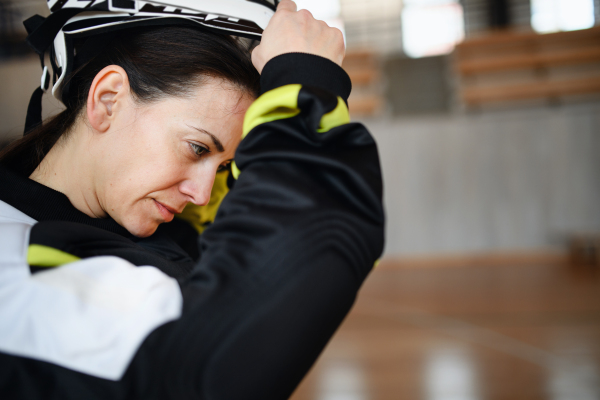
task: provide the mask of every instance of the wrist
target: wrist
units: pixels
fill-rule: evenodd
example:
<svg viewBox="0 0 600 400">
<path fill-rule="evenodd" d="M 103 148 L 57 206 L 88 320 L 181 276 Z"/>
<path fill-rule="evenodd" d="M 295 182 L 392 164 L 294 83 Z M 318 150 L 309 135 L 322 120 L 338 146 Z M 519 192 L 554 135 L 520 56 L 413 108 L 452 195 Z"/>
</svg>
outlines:
<svg viewBox="0 0 600 400">
<path fill-rule="evenodd" d="M 266 63 L 261 74 L 261 94 L 278 87 L 290 84 L 299 84 L 321 88 L 341 97 L 346 103 L 351 91 L 352 87 L 350 79 L 346 72 L 338 65 L 329 59 L 316 55 L 304 53 L 285 53 L 273 58 Z"/>
</svg>

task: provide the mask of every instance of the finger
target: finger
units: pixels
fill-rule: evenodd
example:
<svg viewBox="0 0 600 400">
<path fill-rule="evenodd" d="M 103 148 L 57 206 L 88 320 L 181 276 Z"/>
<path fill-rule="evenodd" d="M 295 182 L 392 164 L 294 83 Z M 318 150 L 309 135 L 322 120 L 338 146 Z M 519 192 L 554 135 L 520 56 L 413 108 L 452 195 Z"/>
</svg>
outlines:
<svg viewBox="0 0 600 400">
<path fill-rule="evenodd" d="M 309 19 L 314 19 L 314 17 L 310 11 L 306 9 L 303 9 L 299 11 L 299 14 L 303 14 L 309 17 Z"/>
<path fill-rule="evenodd" d="M 297 11 L 297 7 L 296 3 L 290 0 L 281 0 L 277 8 L 278 12 L 280 10 L 285 10 L 294 12 Z"/>
</svg>

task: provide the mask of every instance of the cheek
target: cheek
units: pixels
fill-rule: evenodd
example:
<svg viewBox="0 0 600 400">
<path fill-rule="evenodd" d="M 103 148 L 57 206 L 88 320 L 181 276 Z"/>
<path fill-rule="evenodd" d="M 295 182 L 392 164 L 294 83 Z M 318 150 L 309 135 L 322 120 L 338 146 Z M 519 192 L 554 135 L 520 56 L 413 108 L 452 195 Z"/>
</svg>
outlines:
<svg viewBox="0 0 600 400">
<path fill-rule="evenodd" d="M 137 183 L 129 185 L 120 185 L 116 187 L 108 194 L 107 198 L 108 214 L 118 223 L 135 236 L 144 237 L 153 233 L 158 226 L 158 221 L 152 217 L 153 210 L 151 206 L 155 206 L 152 200 L 142 195 L 146 192 L 144 187 Z"/>
<path fill-rule="evenodd" d="M 178 162 L 164 158 L 162 159 L 155 157 L 152 161 L 146 164 L 138 164 L 128 170 L 121 171 L 118 175 L 118 179 L 111 183 L 107 194 L 107 198 L 110 208 L 108 211 L 119 213 L 134 213 L 138 214 L 147 208 L 146 204 L 151 202 L 149 199 L 177 190 L 177 186 L 181 181 L 185 170 Z"/>
<path fill-rule="evenodd" d="M 104 176 L 112 177 L 104 183 L 105 191 L 103 208 L 112 218 L 136 236 L 147 236 L 153 233 L 158 226 L 156 205 L 152 199 L 161 196 L 174 196 L 178 185 L 186 171 L 186 166 L 166 144 L 160 146 L 140 146 L 127 152 L 119 159 L 113 159 L 109 167 L 111 171 Z"/>
<path fill-rule="evenodd" d="M 139 237 L 147 237 L 154 233 L 160 224 L 164 222 L 161 218 L 154 199 L 177 205 L 177 201 L 170 202 L 169 199 L 179 199 L 178 185 L 180 180 L 175 178 L 181 171 L 171 166 L 166 166 L 158 168 L 149 169 L 132 185 L 125 185 L 116 192 L 112 200 L 116 205 L 111 215 L 114 219 L 131 233 Z"/>
<path fill-rule="evenodd" d="M 154 127 L 143 125 L 135 127 L 128 138 L 124 138 L 116 147 L 113 153 L 108 155 L 108 170 L 105 176 L 110 177 L 109 188 L 113 193 L 112 200 L 127 199 L 126 203 L 143 198 L 149 194 L 173 186 L 181 177 L 184 167 L 184 161 L 179 156 L 180 152 L 174 139 L 163 127 L 158 124 Z"/>
</svg>

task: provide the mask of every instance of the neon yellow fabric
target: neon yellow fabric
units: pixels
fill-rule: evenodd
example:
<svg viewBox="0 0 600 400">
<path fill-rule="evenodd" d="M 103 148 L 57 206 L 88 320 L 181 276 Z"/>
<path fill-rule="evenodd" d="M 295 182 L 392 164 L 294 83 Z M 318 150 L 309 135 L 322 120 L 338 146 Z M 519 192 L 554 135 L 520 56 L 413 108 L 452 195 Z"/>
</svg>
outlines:
<svg viewBox="0 0 600 400">
<path fill-rule="evenodd" d="M 181 214 L 176 215 L 177 218 L 187 221 L 200 235 L 204 231 L 206 225 L 213 222 L 220 205 L 229 190 L 227 184 L 228 171 L 217 172 L 213 186 L 209 203 L 205 206 L 198 206 L 192 203 L 190 203 L 186 206 Z"/>
<path fill-rule="evenodd" d="M 241 172 L 237 166 L 235 162 L 236 161 L 232 161 L 231 166 L 232 175 L 236 181 L 241 173 Z"/>
<path fill-rule="evenodd" d="M 260 124 L 294 117 L 300 113 L 298 106 L 298 95 L 301 89 L 301 84 L 291 84 L 268 91 L 258 98 L 250 107 L 247 111 L 244 120 L 242 140 L 253 129 Z M 237 180 L 241 172 L 233 160 L 231 170 L 234 178 Z"/>
<path fill-rule="evenodd" d="M 317 131 L 321 133 L 326 132 L 334 128 L 350 122 L 350 118 L 349 111 L 345 103 L 341 97 L 338 97 L 338 104 L 334 110 L 328 113 L 323 116 L 320 122 L 320 127 Z"/>
<path fill-rule="evenodd" d="M 298 95 L 301 89 L 301 84 L 291 84 L 268 91 L 261 96 L 250 106 L 245 115 L 242 138 L 244 138 L 252 129 L 261 124 L 273 121 L 294 117 L 300 113 L 298 106 Z"/>
<path fill-rule="evenodd" d="M 302 87 L 300 84 L 290 84 L 272 90 L 262 95 L 250 106 L 245 115 L 242 139 L 253 129 L 259 125 L 270 122 L 283 119 L 291 118 L 299 114 L 301 111 L 298 107 L 298 95 Z M 318 132 L 326 132 L 333 128 L 350 122 L 350 118 L 348 109 L 342 98 L 338 96 L 338 104 L 334 110 L 324 115 L 321 120 Z M 234 161 L 231 168 L 233 177 L 237 180 L 241 172 Z"/>
<path fill-rule="evenodd" d="M 80 260 L 80 258 L 60 250 L 50 247 L 42 245 L 33 244 L 28 247 L 27 260 L 28 264 L 31 265 L 41 267 L 55 267 L 59 266 Z"/>
</svg>

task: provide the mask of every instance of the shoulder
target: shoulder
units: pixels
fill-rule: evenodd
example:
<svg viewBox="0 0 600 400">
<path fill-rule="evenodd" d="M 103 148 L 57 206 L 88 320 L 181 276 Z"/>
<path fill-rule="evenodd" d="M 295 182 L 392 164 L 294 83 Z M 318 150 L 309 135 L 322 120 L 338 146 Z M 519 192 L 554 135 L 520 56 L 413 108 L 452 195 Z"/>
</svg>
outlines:
<svg viewBox="0 0 600 400">
<path fill-rule="evenodd" d="M 29 242 L 29 235 L 31 228 L 36 222 L 34 219 L 6 203 L 0 200 L 0 265 L 13 264 L 22 264 L 26 263 L 26 255 Z"/>
<path fill-rule="evenodd" d="M 25 224 L 31 226 L 37 222 L 36 220 L 30 217 L 4 201 L 0 200 L 0 225 L 8 224 L 13 223 L 20 223 Z"/>
<path fill-rule="evenodd" d="M 69 369 L 103 379 L 116 380 L 121 378 L 137 350 L 148 334 L 164 323 L 178 319 L 182 311 L 183 298 L 177 281 L 153 266 L 137 267 L 123 258 L 112 256 L 100 256 L 81 259 L 54 247 L 32 244 L 35 227 L 43 225 L 0 200 L 0 320 L 12 328 L 0 330 L 0 353 L 17 360 L 23 357 L 37 362 L 44 362 Z M 37 273 L 32 273 L 32 266 L 40 266 Z M 108 347 L 106 343 L 117 343 Z"/>
</svg>

